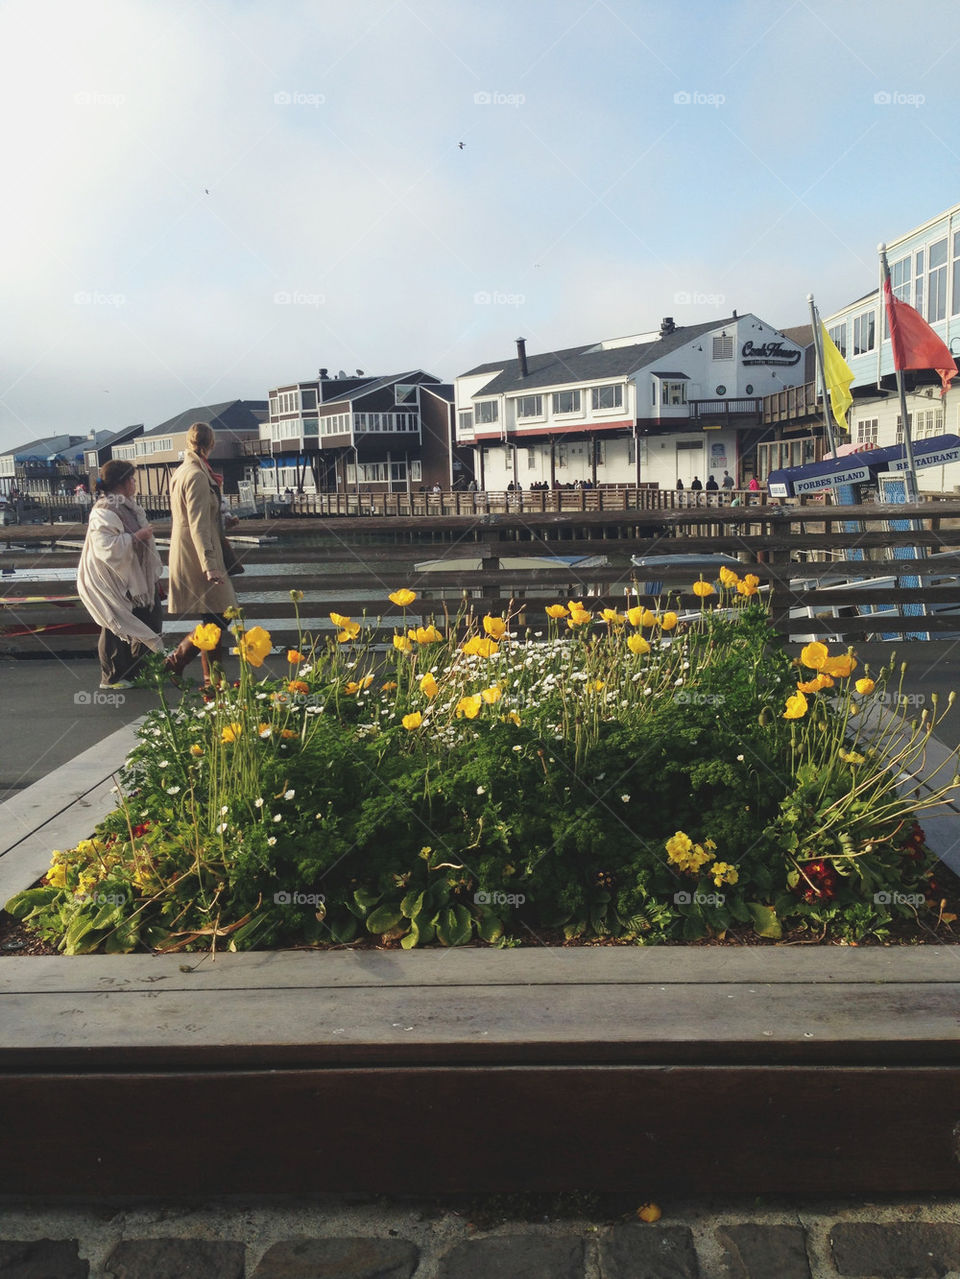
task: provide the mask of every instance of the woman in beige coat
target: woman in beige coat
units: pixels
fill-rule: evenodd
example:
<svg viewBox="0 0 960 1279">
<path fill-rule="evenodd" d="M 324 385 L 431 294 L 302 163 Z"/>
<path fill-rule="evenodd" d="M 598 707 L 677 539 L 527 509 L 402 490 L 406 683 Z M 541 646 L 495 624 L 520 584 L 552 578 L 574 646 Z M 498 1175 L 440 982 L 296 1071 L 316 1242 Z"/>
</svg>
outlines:
<svg viewBox="0 0 960 1279">
<path fill-rule="evenodd" d="M 221 512 L 222 494 L 222 477 L 212 470 L 207 459 L 215 441 L 214 432 L 208 423 L 198 422 L 189 427 L 185 459 L 172 476 L 170 485 L 172 526 L 169 559 L 169 585 L 168 608 L 172 616 L 192 618 L 219 626 L 224 637 L 228 624 L 223 615 L 228 608 L 237 606 L 236 596 L 225 565 Z M 199 651 L 188 636 L 167 659 L 167 668 L 177 677 Z M 222 642 L 212 651 L 202 653 L 204 681 L 209 684 L 213 663 L 222 663 L 223 651 Z"/>
</svg>

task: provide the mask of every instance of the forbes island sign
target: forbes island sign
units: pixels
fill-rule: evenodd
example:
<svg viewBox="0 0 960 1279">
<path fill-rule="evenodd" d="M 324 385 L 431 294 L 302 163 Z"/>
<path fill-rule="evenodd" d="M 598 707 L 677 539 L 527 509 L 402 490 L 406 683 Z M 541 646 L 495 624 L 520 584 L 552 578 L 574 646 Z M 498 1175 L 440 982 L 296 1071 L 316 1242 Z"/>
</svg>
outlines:
<svg viewBox="0 0 960 1279">
<path fill-rule="evenodd" d="M 801 357 L 801 350 L 786 347 L 784 343 L 779 341 L 768 342 L 758 345 L 748 340 L 742 347 L 741 356 L 744 365 L 766 365 L 793 366 L 797 364 Z"/>
</svg>

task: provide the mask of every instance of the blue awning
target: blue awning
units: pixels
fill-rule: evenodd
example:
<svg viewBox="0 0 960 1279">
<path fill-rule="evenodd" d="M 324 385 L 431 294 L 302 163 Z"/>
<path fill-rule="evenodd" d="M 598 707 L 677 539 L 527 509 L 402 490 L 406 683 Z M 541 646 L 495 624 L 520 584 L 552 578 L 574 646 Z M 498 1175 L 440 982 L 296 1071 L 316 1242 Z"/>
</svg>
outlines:
<svg viewBox="0 0 960 1279">
<path fill-rule="evenodd" d="M 880 472 L 901 472 L 906 469 L 905 446 L 901 444 L 791 468 L 783 468 L 770 472 L 767 481 L 769 496 L 786 497 L 823 491 L 839 484 L 851 484 L 872 482 Z M 952 433 L 917 441 L 912 445 L 916 469 L 960 461 L 960 436 Z"/>
</svg>

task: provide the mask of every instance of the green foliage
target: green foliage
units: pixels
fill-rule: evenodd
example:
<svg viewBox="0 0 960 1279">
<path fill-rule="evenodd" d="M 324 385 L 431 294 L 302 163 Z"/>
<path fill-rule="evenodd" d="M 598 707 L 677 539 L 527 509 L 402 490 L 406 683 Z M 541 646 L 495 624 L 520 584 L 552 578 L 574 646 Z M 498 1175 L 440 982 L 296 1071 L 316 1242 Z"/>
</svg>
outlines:
<svg viewBox="0 0 960 1279">
<path fill-rule="evenodd" d="M 749 603 L 727 616 L 711 613 L 673 631 L 649 629 L 651 652 L 635 654 L 625 640 L 639 631 L 610 617 L 600 633 L 579 622 L 564 636 L 551 621 L 546 638 L 507 636 L 472 653 L 443 637 L 401 640 L 386 667 L 360 649 L 302 643 L 309 656 L 283 680 L 265 678 L 244 659 L 239 690 L 221 686 L 209 704 L 189 691 L 175 711 L 164 702 L 148 716 L 122 778 L 123 802 L 88 841 L 56 853 L 43 885 L 16 896 L 6 908 L 66 953 L 387 942 L 413 946 L 512 945 L 524 940 L 609 938 L 640 944 L 718 937 L 742 927 L 772 941 L 798 928 L 813 937 L 882 938 L 906 918 L 921 924 L 939 907 L 931 857 L 894 782 L 897 772 L 915 768 L 926 739 L 916 732 L 908 746 L 861 741 L 851 678 L 823 693 L 801 721 L 784 719 L 785 698 L 796 690 L 797 669 L 774 642 L 764 608 Z M 429 670 L 437 688 L 420 686 Z"/>
</svg>

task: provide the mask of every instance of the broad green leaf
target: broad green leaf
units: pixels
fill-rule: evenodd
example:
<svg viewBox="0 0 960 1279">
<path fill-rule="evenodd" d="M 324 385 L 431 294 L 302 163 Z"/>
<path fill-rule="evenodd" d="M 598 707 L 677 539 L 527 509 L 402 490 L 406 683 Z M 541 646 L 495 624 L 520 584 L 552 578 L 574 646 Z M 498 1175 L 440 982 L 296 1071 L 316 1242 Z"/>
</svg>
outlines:
<svg viewBox="0 0 960 1279">
<path fill-rule="evenodd" d="M 778 940 L 782 938 L 782 928 L 775 910 L 772 906 L 755 903 L 747 903 L 752 916 L 754 929 L 758 936 Z"/>
<path fill-rule="evenodd" d="M 396 927 L 403 918 L 401 911 L 395 904 L 386 903 L 378 907 L 369 914 L 366 920 L 366 926 L 369 932 L 377 935 L 381 935 Z"/>
<path fill-rule="evenodd" d="M 403 916 L 410 919 L 415 918 L 422 910 L 424 902 L 424 892 L 417 890 L 413 890 L 406 895 L 401 902 L 400 909 Z"/>
<path fill-rule="evenodd" d="M 25 890 L 15 895 L 7 901 L 3 909 L 15 918 L 22 920 L 34 910 L 46 906 L 63 893 L 63 890 L 51 887 L 40 887 Z"/>
</svg>

